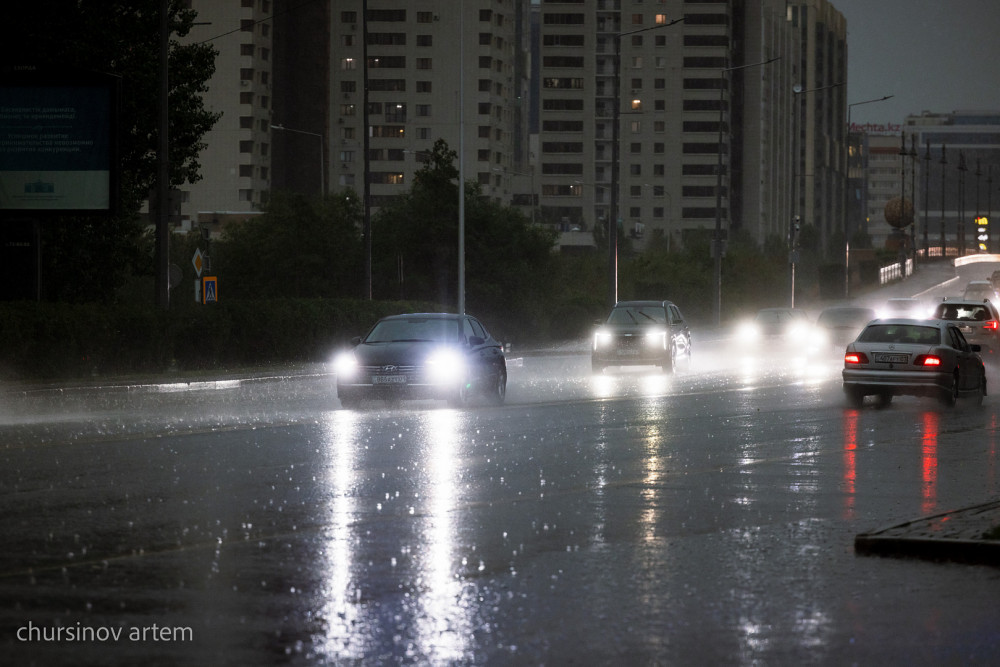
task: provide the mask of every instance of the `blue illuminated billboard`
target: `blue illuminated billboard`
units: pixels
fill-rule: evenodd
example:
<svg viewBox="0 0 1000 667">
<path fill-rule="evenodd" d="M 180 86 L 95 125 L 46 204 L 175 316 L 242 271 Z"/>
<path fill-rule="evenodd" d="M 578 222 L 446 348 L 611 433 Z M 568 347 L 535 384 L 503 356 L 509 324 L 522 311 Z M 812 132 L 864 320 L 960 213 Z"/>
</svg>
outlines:
<svg viewBox="0 0 1000 667">
<path fill-rule="evenodd" d="M 0 211 L 80 213 L 85 212 L 110 212 L 116 208 L 118 174 L 117 137 L 117 117 L 118 89 L 117 78 L 91 74 L 59 77 L 35 72 L 18 72 L 0 77 Z"/>
</svg>

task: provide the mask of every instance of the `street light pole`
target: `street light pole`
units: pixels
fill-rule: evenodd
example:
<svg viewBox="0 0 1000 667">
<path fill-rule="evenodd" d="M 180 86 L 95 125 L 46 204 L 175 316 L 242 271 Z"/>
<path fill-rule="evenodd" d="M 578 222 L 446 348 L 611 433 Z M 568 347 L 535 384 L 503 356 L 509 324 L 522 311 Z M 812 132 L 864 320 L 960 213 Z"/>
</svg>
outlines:
<svg viewBox="0 0 1000 667">
<path fill-rule="evenodd" d="M 930 153 L 930 140 L 926 139 L 926 150 L 924 158 L 925 164 L 925 175 L 923 217 L 923 243 L 925 251 L 925 260 L 929 260 L 930 255 L 929 242 L 929 178 L 931 154 Z"/>
<path fill-rule="evenodd" d="M 618 301 L 618 261 L 617 230 L 619 197 L 620 127 L 620 105 L 621 41 L 622 37 L 646 31 L 668 27 L 684 21 L 683 17 L 671 21 L 640 29 L 614 34 L 614 81 L 613 88 L 614 104 L 612 114 L 612 156 L 611 179 L 610 208 L 607 223 L 608 245 L 608 298 L 612 308 Z"/>
<path fill-rule="evenodd" d="M 845 258 L 844 297 L 848 299 L 850 292 L 850 250 L 849 241 L 850 237 L 849 222 L 850 192 L 850 138 L 852 125 L 851 120 L 852 108 L 856 106 L 885 101 L 895 96 L 888 95 L 882 97 L 848 104 L 847 131 L 845 138 L 845 177 L 843 214 L 844 218 L 843 225 Z"/>
<path fill-rule="evenodd" d="M 947 163 L 946 156 L 946 146 L 942 143 L 941 152 L 941 158 L 939 163 L 941 166 L 941 206 L 940 229 L 940 241 L 942 258 L 947 259 L 947 251 L 945 225 L 945 204 L 946 182 L 946 168 Z"/>
<path fill-rule="evenodd" d="M 720 70 L 721 77 L 719 83 L 719 117 L 718 140 L 718 158 L 717 168 L 715 227 L 713 238 L 712 249 L 714 261 L 713 279 L 713 308 L 715 325 L 720 326 L 721 320 L 722 231 L 721 214 L 722 202 L 723 135 L 724 121 L 724 94 L 727 88 L 726 81 L 726 73 L 758 66 L 763 66 L 779 60 L 781 56 L 776 56 L 765 61 L 734 67 L 724 68 Z"/>
</svg>

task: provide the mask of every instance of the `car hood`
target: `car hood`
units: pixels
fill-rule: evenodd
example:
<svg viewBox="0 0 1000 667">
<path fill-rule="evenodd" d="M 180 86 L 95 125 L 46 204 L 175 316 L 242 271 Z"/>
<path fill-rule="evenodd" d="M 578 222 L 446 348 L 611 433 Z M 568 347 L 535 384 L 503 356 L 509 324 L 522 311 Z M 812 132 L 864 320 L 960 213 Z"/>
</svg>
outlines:
<svg viewBox="0 0 1000 667">
<path fill-rule="evenodd" d="M 361 343 L 354 348 L 355 357 L 359 364 L 367 366 L 396 365 L 422 365 L 433 351 L 446 347 L 459 349 L 455 346 L 448 346 L 439 342 L 421 341 L 398 341 L 400 342 L 377 343 Z"/>
</svg>

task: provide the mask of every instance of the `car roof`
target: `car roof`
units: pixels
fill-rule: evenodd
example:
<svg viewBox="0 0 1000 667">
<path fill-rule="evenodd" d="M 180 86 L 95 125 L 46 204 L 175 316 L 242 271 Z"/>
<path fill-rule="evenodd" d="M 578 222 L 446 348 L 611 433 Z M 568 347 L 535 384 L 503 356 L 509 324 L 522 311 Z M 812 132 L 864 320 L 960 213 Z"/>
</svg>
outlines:
<svg viewBox="0 0 1000 667">
<path fill-rule="evenodd" d="M 655 306 L 660 306 L 673 305 L 672 301 L 662 300 L 664 301 L 648 300 L 632 300 L 628 301 L 620 301 L 615 304 L 615 307 L 632 307 Z"/>
<path fill-rule="evenodd" d="M 918 302 L 920 300 L 915 297 L 891 297 L 886 300 L 889 302 L 905 302 L 909 303 Z"/>
<path fill-rule="evenodd" d="M 392 315 L 381 318 L 381 320 L 394 320 L 415 318 L 426 319 L 459 319 L 465 316 L 464 315 L 449 313 L 404 313 L 402 314 Z"/>
<path fill-rule="evenodd" d="M 937 304 L 938 306 L 945 305 L 972 306 L 993 306 L 992 302 L 988 299 L 964 298 L 945 298 Z"/>
<path fill-rule="evenodd" d="M 929 320 L 913 318 L 895 317 L 889 318 L 881 318 L 870 321 L 867 326 L 906 324 L 914 324 L 938 328 L 953 326 L 948 320 Z"/>
</svg>

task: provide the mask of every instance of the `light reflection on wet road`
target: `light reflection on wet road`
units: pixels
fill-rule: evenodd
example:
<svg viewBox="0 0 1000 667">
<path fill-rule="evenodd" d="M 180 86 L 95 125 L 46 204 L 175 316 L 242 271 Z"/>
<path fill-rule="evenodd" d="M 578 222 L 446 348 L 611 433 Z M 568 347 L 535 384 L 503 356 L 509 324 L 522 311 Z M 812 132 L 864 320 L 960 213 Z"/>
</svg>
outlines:
<svg viewBox="0 0 1000 667">
<path fill-rule="evenodd" d="M 519 664 L 957 662 L 988 660 L 1000 650 L 1000 574 L 989 568 L 855 557 L 853 534 L 921 515 L 983 501 L 997 496 L 997 399 L 948 411 L 931 401 L 898 398 L 887 410 L 847 408 L 840 393 L 837 356 L 810 361 L 732 359 L 715 343 L 702 344 L 689 371 L 675 377 L 631 371 L 592 378 L 586 355 L 530 357 L 511 364 L 508 406 L 457 411 L 432 402 L 341 410 L 325 375 L 207 387 L 7 395 L 0 413 L 0 501 L 6 545 L 0 559 L 3 646 L 18 659 L 55 663 L 135 664 L 152 656 L 210 664 L 297 663 Z M 37 626 L 191 627 L 193 642 L 21 642 L 16 632 L 30 622 Z"/>
</svg>

